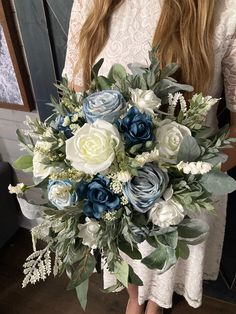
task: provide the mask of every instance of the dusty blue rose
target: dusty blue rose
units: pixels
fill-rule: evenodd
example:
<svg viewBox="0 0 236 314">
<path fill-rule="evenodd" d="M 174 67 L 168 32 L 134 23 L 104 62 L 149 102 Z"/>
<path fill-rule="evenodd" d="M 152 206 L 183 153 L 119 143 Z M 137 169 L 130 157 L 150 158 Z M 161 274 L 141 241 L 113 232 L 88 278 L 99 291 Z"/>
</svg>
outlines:
<svg viewBox="0 0 236 314">
<path fill-rule="evenodd" d="M 147 227 L 145 226 L 140 226 L 140 227 L 135 225 L 131 225 L 130 228 L 130 230 L 135 240 L 139 243 L 143 242 L 147 237 L 149 233 L 149 231 Z"/>
<path fill-rule="evenodd" d="M 56 207 L 61 210 L 62 210 L 67 207 L 75 206 L 77 204 L 78 200 L 78 196 L 76 192 L 74 191 L 72 183 L 68 180 L 50 180 L 48 186 L 48 198 L 51 203 Z"/>
<path fill-rule="evenodd" d="M 97 119 L 101 119 L 106 121 L 112 123 L 121 116 L 121 115 L 126 109 L 127 105 L 125 100 L 120 92 L 115 90 L 105 90 L 98 92 L 94 93 L 85 98 L 83 104 L 83 108 L 84 114 L 88 123 L 94 123 Z"/>
<path fill-rule="evenodd" d="M 169 181 L 168 174 L 163 171 L 157 167 L 149 163 L 143 167 L 138 170 L 138 175 L 133 177 L 131 180 L 124 185 L 124 192 L 129 201 L 137 211 L 144 213 L 148 211 L 154 204 L 163 194 L 167 187 Z"/>
<path fill-rule="evenodd" d="M 110 190 L 109 187 L 110 180 L 100 175 L 94 178 L 90 183 L 82 182 L 78 185 L 77 192 L 80 199 L 85 199 L 83 209 L 84 213 L 87 217 L 99 219 L 104 212 L 111 211 L 118 209 L 120 205 L 120 201 L 119 197 Z"/>
</svg>

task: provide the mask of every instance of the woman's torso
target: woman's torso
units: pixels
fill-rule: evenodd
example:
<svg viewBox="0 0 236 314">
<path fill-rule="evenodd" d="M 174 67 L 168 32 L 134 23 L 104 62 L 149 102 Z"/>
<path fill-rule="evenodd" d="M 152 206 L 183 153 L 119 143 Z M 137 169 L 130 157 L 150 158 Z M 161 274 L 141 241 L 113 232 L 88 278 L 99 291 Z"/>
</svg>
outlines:
<svg viewBox="0 0 236 314">
<path fill-rule="evenodd" d="M 97 59 L 104 58 L 104 62 L 99 73 L 105 75 L 109 72 L 110 67 L 115 63 L 119 63 L 123 65 L 127 68 L 127 64 L 134 62 L 144 64 L 148 64 L 148 53 L 151 48 L 153 38 L 162 7 L 163 0 L 146 0 L 145 2 L 141 0 L 125 0 L 123 4 L 116 10 L 112 17 L 108 40 L 105 46 L 100 53 Z M 215 64 L 212 84 L 208 94 L 218 98 L 221 96 L 223 84 L 222 73 L 222 60 L 227 51 L 232 35 L 235 31 L 236 19 L 236 0 L 218 0 L 216 3 L 216 24 L 214 38 Z M 85 19 L 84 15 L 88 14 L 93 3 L 93 0 L 82 1 L 81 19 Z M 215 107 L 209 116 L 207 124 L 215 129 L 217 126 L 216 112 L 217 108 Z M 82 77 L 79 73 L 75 81 L 76 85 L 82 85 Z M 226 66 L 230 67 L 230 63 Z"/>
</svg>

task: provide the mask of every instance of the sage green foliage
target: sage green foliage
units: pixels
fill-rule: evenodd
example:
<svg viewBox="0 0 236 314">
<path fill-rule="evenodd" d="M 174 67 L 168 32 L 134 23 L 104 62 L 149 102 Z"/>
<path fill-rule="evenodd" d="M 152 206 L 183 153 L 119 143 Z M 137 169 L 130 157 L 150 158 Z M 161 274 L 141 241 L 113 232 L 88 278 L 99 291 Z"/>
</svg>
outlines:
<svg viewBox="0 0 236 314">
<path fill-rule="evenodd" d="M 175 264 L 178 258 L 187 259 L 189 255 L 189 250 L 188 245 L 192 245 L 201 243 L 205 240 L 208 234 L 209 229 L 208 225 L 200 220 L 196 219 L 184 219 L 179 225 L 175 227 L 163 228 L 159 230 L 153 230 L 150 234 L 150 236 L 147 240 L 149 244 L 155 248 L 153 252 L 141 260 L 143 264 L 144 263 L 148 268 L 153 269 L 157 269 L 160 274 L 165 272 Z"/>
<path fill-rule="evenodd" d="M 204 209 L 212 213 L 215 209 L 213 203 L 212 205 L 211 195 L 202 185 L 199 181 L 199 176 L 186 175 L 185 181 L 183 178 L 179 179 L 176 179 L 174 183 L 173 181 L 174 197 L 180 204 L 190 212 L 197 213 L 201 213 Z"/>
<path fill-rule="evenodd" d="M 230 193 L 236 190 L 236 181 L 231 177 L 225 173 L 217 171 L 213 171 L 203 175 L 200 181 L 203 186 L 208 192 L 213 194 L 216 195 L 222 195 Z"/>
<path fill-rule="evenodd" d="M 89 280 L 87 279 L 84 281 L 79 285 L 74 289 L 76 289 L 76 293 L 81 306 L 84 311 L 86 310 L 87 302 L 87 297 L 89 284 Z"/>
<path fill-rule="evenodd" d="M 32 171 L 32 166 L 33 166 L 32 162 L 33 158 L 31 155 L 22 155 L 24 156 L 20 156 L 15 162 L 14 160 L 13 167 L 18 170 L 22 170 L 26 172 L 28 172 Z"/>
<path fill-rule="evenodd" d="M 68 80 L 65 76 L 64 78 L 62 78 L 61 82 L 57 84 L 55 84 L 56 89 L 57 88 L 59 96 L 59 99 L 54 98 L 56 97 L 51 97 L 51 103 L 48 103 L 49 106 L 53 107 L 53 111 L 58 115 L 65 116 L 69 113 L 76 113 L 78 112 L 78 108 L 82 107 L 82 102 L 78 100 L 78 98 L 77 94 L 74 90 L 69 87 Z M 85 120 L 81 121 L 81 122 L 85 123 Z"/>
<path fill-rule="evenodd" d="M 195 138 L 191 136 L 185 136 L 182 141 L 180 147 L 177 158 L 177 162 L 183 161 L 186 162 L 191 162 L 196 160 L 200 157 L 201 153 L 201 150 Z"/>
<path fill-rule="evenodd" d="M 215 99 L 209 100 L 208 98 L 202 97 L 204 96 L 200 93 L 201 94 L 196 95 L 191 99 L 189 101 L 189 107 L 186 113 L 183 113 L 181 110 L 177 118 L 177 122 L 182 124 L 186 126 L 192 130 L 197 130 L 201 129 L 204 123 L 207 113 L 208 113 L 212 106 L 214 106 L 217 100 Z"/>
<path fill-rule="evenodd" d="M 175 63 L 169 64 L 162 69 L 161 70 L 160 63 L 156 56 L 158 47 L 152 49 L 149 54 L 150 65 L 146 67 L 135 64 L 133 65 L 129 65 L 133 73 L 131 74 L 127 73 L 125 68 L 120 64 L 114 64 L 111 68 L 107 77 L 99 75 L 99 71 L 103 63 L 103 59 L 99 60 L 94 66 L 92 70 L 92 80 L 90 88 L 91 92 L 107 89 L 114 89 L 118 90 L 122 93 L 126 100 L 130 100 L 130 95 L 129 88 L 133 89 L 138 88 L 144 90 L 153 90 L 157 97 L 162 98 L 162 104 L 168 104 L 168 94 L 177 92 L 178 91 L 186 91 L 190 92 L 194 90 L 191 86 L 183 84 L 179 84 L 176 80 L 171 77 L 178 70 L 179 66 Z"/>
</svg>

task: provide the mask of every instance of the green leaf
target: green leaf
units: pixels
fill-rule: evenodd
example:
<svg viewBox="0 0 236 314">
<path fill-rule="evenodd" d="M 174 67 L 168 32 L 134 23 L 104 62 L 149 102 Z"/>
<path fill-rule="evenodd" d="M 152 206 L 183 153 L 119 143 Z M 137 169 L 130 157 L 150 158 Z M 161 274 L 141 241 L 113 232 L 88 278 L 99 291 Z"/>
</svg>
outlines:
<svg viewBox="0 0 236 314">
<path fill-rule="evenodd" d="M 168 246 L 174 249 L 176 248 L 178 240 L 178 232 L 176 231 L 172 232 L 171 232 L 161 235 L 160 234 L 157 238 L 159 242 L 160 241 L 163 244 Z"/>
<path fill-rule="evenodd" d="M 124 261 L 120 262 L 117 262 L 115 263 L 114 274 L 118 281 L 122 283 L 127 289 L 128 287 L 128 283 L 129 269 L 129 265 Z"/>
<path fill-rule="evenodd" d="M 105 289 L 100 290 L 105 293 L 109 293 L 114 292 L 118 289 L 122 287 L 123 289 L 123 284 L 122 286 L 120 282 L 117 282 L 116 284 L 109 287 Z"/>
<path fill-rule="evenodd" d="M 87 253 L 84 257 L 77 265 L 77 267 L 73 274 L 70 282 L 67 288 L 69 290 L 76 288 L 79 285 L 84 281 L 88 279 L 91 275 L 92 274 L 96 264 L 96 262 L 95 258 L 91 253 Z"/>
<path fill-rule="evenodd" d="M 127 74 L 125 68 L 120 64 L 114 64 L 111 68 L 108 75 L 108 79 L 112 81 L 113 79 L 116 82 L 120 82 L 126 79 Z"/>
<path fill-rule="evenodd" d="M 218 156 L 210 157 L 212 158 L 205 159 L 203 155 L 202 161 L 205 161 L 213 165 L 214 166 L 220 165 L 220 164 L 225 162 L 227 159 L 227 155 L 225 154 L 218 154 Z"/>
<path fill-rule="evenodd" d="M 33 161 L 33 157 L 29 155 L 24 155 L 20 157 L 13 163 L 13 167 L 17 170 L 24 170 L 25 172 L 30 171 L 32 171 Z"/>
<path fill-rule="evenodd" d="M 129 275 L 128 279 L 129 283 L 133 284 L 137 286 L 143 286 L 143 282 L 139 277 L 134 271 L 132 267 L 129 264 Z"/>
<path fill-rule="evenodd" d="M 172 76 L 179 68 L 180 67 L 179 64 L 173 63 L 169 63 L 171 64 L 166 65 L 162 71 L 161 70 L 161 74 L 160 79 L 163 79 L 169 76 Z"/>
<path fill-rule="evenodd" d="M 106 77 L 102 76 L 98 76 L 97 78 L 97 82 L 99 86 L 100 89 L 102 90 L 106 90 L 111 88 L 111 84 L 112 84 Z"/>
<path fill-rule="evenodd" d="M 201 150 L 196 140 L 196 139 L 191 136 L 188 135 L 184 137 L 182 142 L 181 143 L 177 158 L 177 162 L 183 161 L 186 162 L 191 162 L 196 160 L 200 156 L 201 152 Z"/>
<path fill-rule="evenodd" d="M 177 260 L 175 254 L 175 250 L 167 246 L 161 245 L 149 255 L 142 260 L 142 263 L 151 269 L 155 269 L 159 271 L 159 273 L 163 273 L 176 263 Z"/>
<path fill-rule="evenodd" d="M 85 311 L 87 303 L 87 297 L 89 282 L 88 278 L 87 280 L 83 281 L 80 285 L 75 288 L 76 290 L 77 297 L 83 310 Z"/>
<path fill-rule="evenodd" d="M 104 59 L 102 58 L 93 66 L 92 71 L 92 80 L 95 78 L 97 78 L 99 71 L 104 61 Z"/>
<path fill-rule="evenodd" d="M 136 63 L 131 63 L 126 65 L 128 66 L 128 67 L 133 75 L 133 76 L 140 75 L 146 72 L 147 68 L 142 64 Z"/>
<path fill-rule="evenodd" d="M 119 242 L 119 249 L 125 253 L 130 257 L 133 259 L 139 260 L 142 259 L 142 255 L 141 254 L 137 248 L 133 246 L 133 249 L 131 246 L 128 242 L 123 240 L 120 244 Z"/>
<path fill-rule="evenodd" d="M 201 237 L 205 238 L 209 231 L 209 227 L 207 223 L 202 220 L 198 219 L 184 219 L 178 226 L 178 231 L 179 237 L 186 239 L 195 239 Z"/>
<path fill-rule="evenodd" d="M 189 252 L 190 254 L 189 248 L 186 241 L 180 240 L 179 240 L 177 245 L 176 252 L 176 258 L 179 259 L 177 258 L 187 259 L 189 256 Z"/>
<path fill-rule="evenodd" d="M 165 97 L 167 97 L 169 93 L 171 93 L 173 94 L 181 90 L 182 91 L 192 92 L 193 91 L 193 87 L 189 85 L 181 84 L 180 84 L 175 81 L 168 79 L 162 79 L 156 86 L 155 91 L 154 91 L 157 96 L 162 99 Z"/>
<path fill-rule="evenodd" d="M 221 172 L 211 172 L 204 174 L 201 179 L 200 182 L 207 191 L 213 194 L 218 195 L 222 195 L 230 193 L 236 190 L 236 181 L 231 177 L 225 173 Z"/>
</svg>

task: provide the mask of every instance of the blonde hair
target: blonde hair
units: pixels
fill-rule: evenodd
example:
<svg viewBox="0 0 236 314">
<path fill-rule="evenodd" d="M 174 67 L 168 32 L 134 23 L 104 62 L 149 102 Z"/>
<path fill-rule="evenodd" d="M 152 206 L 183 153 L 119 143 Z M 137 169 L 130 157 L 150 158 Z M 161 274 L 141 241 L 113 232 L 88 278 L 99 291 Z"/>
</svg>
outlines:
<svg viewBox="0 0 236 314">
<path fill-rule="evenodd" d="M 163 66 L 171 62 L 176 62 L 180 64 L 181 68 L 178 74 L 178 79 L 180 82 L 190 84 L 194 86 L 196 92 L 200 92 L 207 93 L 213 76 L 214 65 L 213 37 L 215 24 L 214 19 L 215 0 L 164 0 L 162 7 L 162 11 L 157 25 L 152 44 L 154 46 L 160 45 L 157 56 Z M 84 88 L 89 87 L 91 67 L 94 63 L 97 57 L 105 45 L 108 38 L 111 18 L 114 11 L 126 0 L 96 0 L 92 9 L 83 26 L 79 36 L 78 46 L 80 59 L 75 65 L 74 70 L 74 78 L 78 72 L 82 70 L 84 81 Z"/>
</svg>

